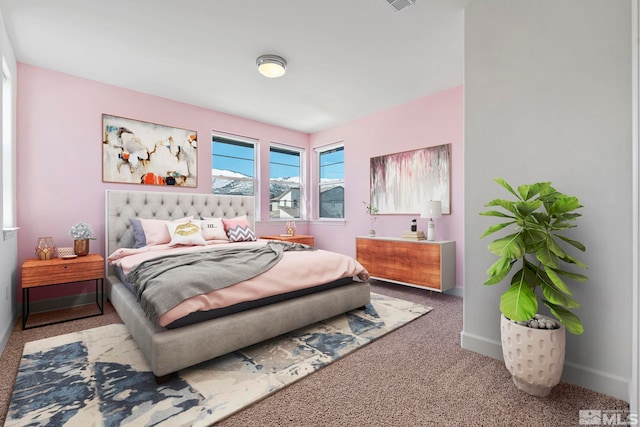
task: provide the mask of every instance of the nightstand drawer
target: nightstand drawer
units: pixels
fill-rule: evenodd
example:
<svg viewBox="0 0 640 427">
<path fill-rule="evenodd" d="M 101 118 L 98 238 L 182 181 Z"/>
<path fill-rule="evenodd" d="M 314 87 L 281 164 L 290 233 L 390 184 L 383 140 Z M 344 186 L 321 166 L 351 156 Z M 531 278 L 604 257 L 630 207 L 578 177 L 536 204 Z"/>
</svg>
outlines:
<svg viewBox="0 0 640 427">
<path fill-rule="evenodd" d="M 71 259 L 66 259 L 56 258 L 49 260 L 26 260 L 22 267 L 22 287 L 26 288 L 98 279 L 104 278 L 104 260 L 100 255 L 94 254 L 88 256 Z"/>
</svg>

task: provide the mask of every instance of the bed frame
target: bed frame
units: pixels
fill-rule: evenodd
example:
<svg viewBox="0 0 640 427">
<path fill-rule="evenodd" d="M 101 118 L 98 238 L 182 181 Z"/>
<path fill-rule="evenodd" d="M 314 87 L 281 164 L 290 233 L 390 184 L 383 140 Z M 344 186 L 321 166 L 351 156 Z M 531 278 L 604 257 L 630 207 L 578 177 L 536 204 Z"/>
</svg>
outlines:
<svg viewBox="0 0 640 427">
<path fill-rule="evenodd" d="M 185 368 L 334 316 L 365 305 L 370 302 L 370 286 L 368 282 L 358 282 L 230 315 L 175 329 L 168 329 L 154 325 L 146 318 L 135 297 L 120 281 L 112 267 L 106 264 L 107 295 L 146 358 L 158 382 L 168 380 L 173 373 Z M 177 219 L 188 215 L 231 218 L 245 214 L 254 230 L 254 198 L 243 196 L 226 196 L 190 193 L 178 193 L 106 190 L 105 245 L 106 257 L 120 247 L 133 247 L 133 232 L 130 226 L 129 218 Z"/>
</svg>

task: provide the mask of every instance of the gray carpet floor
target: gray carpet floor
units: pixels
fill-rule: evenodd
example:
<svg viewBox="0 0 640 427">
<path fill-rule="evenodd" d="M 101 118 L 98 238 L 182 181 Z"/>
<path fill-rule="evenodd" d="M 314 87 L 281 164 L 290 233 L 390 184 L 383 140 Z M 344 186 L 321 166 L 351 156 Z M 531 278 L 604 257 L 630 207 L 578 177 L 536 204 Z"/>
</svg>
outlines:
<svg viewBox="0 0 640 427">
<path fill-rule="evenodd" d="M 372 282 L 372 291 L 434 307 L 431 312 L 334 363 L 220 422 L 216 426 L 519 426 L 579 426 L 579 410 L 629 411 L 626 402 L 573 385 L 562 382 L 545 398 L 533 397 L 516 389 L 502 362 L 460 348 L 460 333 L 462 329 L 462 298 L 381 282 Z M 22 331 L 18 322 L 0 359 L 0 425 L 4 422 L 24 343 L 48 337 L 82 330 L 121 321 L 112 306 L 107 302 L 104 316 L 96 317 Z M 46 321 L 54 320 L 57 313 L 46 313 Z M 77 311 L 96 309 L 88 306 Z M 37 315 L 29 320 L 38 322 Z"/>
</svg>

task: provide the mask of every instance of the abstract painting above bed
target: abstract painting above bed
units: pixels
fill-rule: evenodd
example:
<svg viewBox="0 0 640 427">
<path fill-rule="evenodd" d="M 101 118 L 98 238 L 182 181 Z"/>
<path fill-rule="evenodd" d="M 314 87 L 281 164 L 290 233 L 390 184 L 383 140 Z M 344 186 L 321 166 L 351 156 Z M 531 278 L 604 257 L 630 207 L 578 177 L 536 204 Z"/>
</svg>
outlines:
<svg viewBox="0 0 640 427">
<path fill-rule="evenodd" d="M 103 138 L 102 142 L 103 158 L 103 182 L 112 182 L 190 187 L 197 187 L 197 131 L 188 130 L 120 117 L 103 114 Z"/>
</svg>

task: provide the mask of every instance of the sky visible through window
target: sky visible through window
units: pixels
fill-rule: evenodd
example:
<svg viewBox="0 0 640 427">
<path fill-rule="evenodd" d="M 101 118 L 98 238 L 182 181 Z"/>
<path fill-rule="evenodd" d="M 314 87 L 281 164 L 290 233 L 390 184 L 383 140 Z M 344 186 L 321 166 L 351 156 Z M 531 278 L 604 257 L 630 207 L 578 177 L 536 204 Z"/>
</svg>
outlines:
<svg viewBox="0 0 640 427">
<path fill-rule="evenodd" d="M 321 153 L 320 160 L 320 177 L 321 181 L 344 180 L 344 152 L 342 148 L 341 148 Z"/>
<path fill-rule="evenodd" d="M 254 178 L 253 150 L 251 147 L 238 145 L 224 144 L 214 144 L 215 152 L 212 148 L 212 152 L 215 156 L 214 162 L 217 169 L 222 171 L 226 170 Z M 292 163 L 292 156 L 284 155 L 280 153 L 272 153 L 276 161 L 270 164 L 270 179 L 283 178 L 288 178 L 294 173 L 299 173 L 299 169 L 291 167 L 295 165 L 299 168 L 299 163 Z"/>
<path fill-rule="evenodd" d="M 238 173 L 253 178 L 255 173 L 254 160 L 254 149 L 252 144 L 240 144 L 212 143 L 213 164 L 215 164 L 215 169 L 222 171 L 229 171 Z"/>
<path fill-rule="evenodd" d="M 214 161 L 216 168 L 223 171 L 226 170 L 254 178 L 253 148 L 250 146 L 225 144 L 214 144 L 215 150 L 211 150 L 216 157 Z M 344 179 L 344 151 L 340 149 L 324 153 L 321 157 L 320 173 L 322 181 L 340 180 Z M 270 179 L 290 177 L 294 169 L 291 164 L 291 156 L 282 155 L 278 153 L 270 153 L 278 159 L 270 164 Z"/>
</svg>

